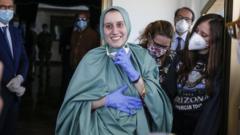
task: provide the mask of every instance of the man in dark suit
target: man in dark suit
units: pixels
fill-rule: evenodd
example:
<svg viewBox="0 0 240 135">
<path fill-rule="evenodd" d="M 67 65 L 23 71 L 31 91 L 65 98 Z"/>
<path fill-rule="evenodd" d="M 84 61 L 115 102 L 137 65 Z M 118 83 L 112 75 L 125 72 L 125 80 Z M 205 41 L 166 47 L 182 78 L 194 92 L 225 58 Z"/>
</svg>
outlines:
<svg viewBox="0 0 240 135">
<path fill-rule="evenodd" d="M 171 46 L 171 50 L 174 51 L 179 52 L 184 49 L 186 42 L 187 38 L 188 38 L 191 27 L 195 18 L 194 12 L 189 8 L 187 7 L 184 7 L 180 8 L 175 11 L 174 20 L 174 24 L 176 32 L 175 33 L 173 37 L 172 43 Z"/>
<path fill-rule="evenodd" d="M 14 10 L 13 0 L 0 0 L 0 61 L 2 61 L 4 66 L 4 72 L 3 72 L 1 88 L 2 88 L 1 94 L 4 102 L 4 106 L 0 118 L 0 135 L 16 135 L 16 126 L 19 103 L 20 97 L 25 93 L 25 89 L 22 85 L 23 81 L 25 80 L 28 69 L 28 61 L 23 44 L 21 35 L 19 35 L 19 31 L 15 28 L 9 25 L 9 21 L 13 18 Z"/>
</svg>

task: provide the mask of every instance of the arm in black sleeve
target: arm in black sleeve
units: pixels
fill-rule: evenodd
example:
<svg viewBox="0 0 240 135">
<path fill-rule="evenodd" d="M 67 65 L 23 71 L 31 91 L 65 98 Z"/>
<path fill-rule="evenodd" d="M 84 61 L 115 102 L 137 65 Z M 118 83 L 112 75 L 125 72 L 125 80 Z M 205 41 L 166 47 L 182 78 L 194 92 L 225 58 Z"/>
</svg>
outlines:
<svg viewBox="0 0 240 135">
<path fill-rule="evenodd" d="M 19 63 L 18 74 L 21 74 L 23 77 L 25 81 L 27 76 L 29 65 L 29 63 L 27 55 L 25 49 L 25 48 L 21 43 L 21 52 L 20 59 Z"/>
<path fill-rule="evenodd" d="M 176 68 L 179 61 L 179 58 L 177 57 L 175 57 L 172 63 L 169 68 L 169 70 L 167 74 L 166 83 L 166 87 L 165 91 L 167 94 L 171 102 L 173 103 L 173 101 L 177 91 L 177 72 Z"/>
<path fill-rule="evenodd" d="M 221 122 L 221 121 L 223 114 L 223 101 L 221 97 L 222 95 L 223 89 L 222 85 L 223 83 L 222 72 L 218 72 L 213 82 L 213 92 L 210 98 L 204 106 L 203 112 L 202 113 L 200 117 L 194 132 L 194 135 L 218 135 Z"/>
</svg>

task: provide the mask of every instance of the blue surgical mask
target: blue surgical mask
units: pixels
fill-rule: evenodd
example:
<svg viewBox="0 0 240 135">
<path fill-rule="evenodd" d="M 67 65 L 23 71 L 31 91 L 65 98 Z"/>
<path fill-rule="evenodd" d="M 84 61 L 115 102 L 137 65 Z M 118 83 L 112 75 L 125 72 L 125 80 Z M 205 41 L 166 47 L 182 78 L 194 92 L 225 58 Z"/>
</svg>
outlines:
<svg viewBox="0 0 240 135">
<path fill-rule="evenodd" d="M 4 24 L 10 23 L 8 22 L 13 18 L 13 14 L 14 14 L 13 10 L 8 10 L 10 9 L 6 10 L 0 9 L 0 22 L 2 22 Z"/>
<path fill-rule="evenodd" d="M 86 28 L 88 24 L 88 22 L 83 20 L 78 20 L 76 23 L 77 28 L 81 30 L 87 29 Z"/>
</svg>

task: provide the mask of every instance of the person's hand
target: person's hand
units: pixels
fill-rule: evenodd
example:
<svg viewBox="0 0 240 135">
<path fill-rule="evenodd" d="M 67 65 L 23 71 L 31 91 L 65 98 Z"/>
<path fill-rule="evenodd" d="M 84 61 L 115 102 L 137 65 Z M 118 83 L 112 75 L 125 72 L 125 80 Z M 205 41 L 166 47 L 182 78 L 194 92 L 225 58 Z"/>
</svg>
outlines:
<svg viewBox="0 0 240 135">
<path fill-rule="evenodd" d="M 11 92 L 16 93 L 17 96 L 19 97 L 23 96 L 23 95 L 25 92 L 25 87 L 21 86 L 15 88 L 13 87 L 7 87 Z"/>
<path fill-rule="evenodd" d="M 8 84 L 6 86 L 10 91 L 16 93 L 16 95 L 20 97 L 21 96 L 25 93 L 25 88 L 21 86 L 22 82 L 23 82 L 23 78 L 22 75 L 17 75 L 17 76 L 10 80 Z"/>
<path fill-rule="evenodd" d="M 128 96 L 123 95 L 123 94 L 128 88 L 128 86 L 126 85 L 124 85 L 122 86 L 114 91 L 114 92 L 106 96 L 105 101 L 105 106 L 108 107 L 116 109 L 120 111 L 128 113 L 129 115 L 133 115 L 137 112 L 135 111 L 142 108 L 142 103 L 140 98 Z"/>
<path fill-rule="evenodd" d="M 8 88 L 15 89 L 21 86 L 21 82 L 22 83 L 24 79 L 23 79 L 22 75 L 17 75 L 17 76 L 12 79 L 11 79 L 7 85 Z"/>
<path fill-rule="evenodd" d="M 122 47 L 117 53 L 115 58 L 114 59 L 114 64 L 119 65 L 126 73 L 131 82 L 133 82 L 139 79 L 140 75 L 134 68 L 132 64 L 130 59 L 131 55 L 130 51 L 128 54 Z"/>
<path fill-rule="evenodd" d="M 25 90 L 25 87 L 21 87 L 23 86 L 19 87 L 20 88 L 16 89 L 16 95 L 19 97 L 23 96 L 25 92 L 26 88 Z"/>
</svg>

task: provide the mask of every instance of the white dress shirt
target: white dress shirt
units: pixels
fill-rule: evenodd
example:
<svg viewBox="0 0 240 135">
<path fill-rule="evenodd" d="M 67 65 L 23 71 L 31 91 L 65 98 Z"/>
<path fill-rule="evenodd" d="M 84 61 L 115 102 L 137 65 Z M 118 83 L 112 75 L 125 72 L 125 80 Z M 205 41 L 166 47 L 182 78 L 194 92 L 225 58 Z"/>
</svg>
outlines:
<svg viewBox="0 0 240 135">
<path fill-rule="evenodd" d="M 174 36 L 173 37 L 172 43 L 171 44 L 171 48 L 170 49 L 174 51 L 176 50 L 178 43 L 178 39 L 176 38 L 180 37 L 181 39 L 181 51 L 182 49 L 183 51 L 186 40 L 188 32 L 186 32 L 182 35 L 180 36 L 175 32 Z"/>
</svg>

